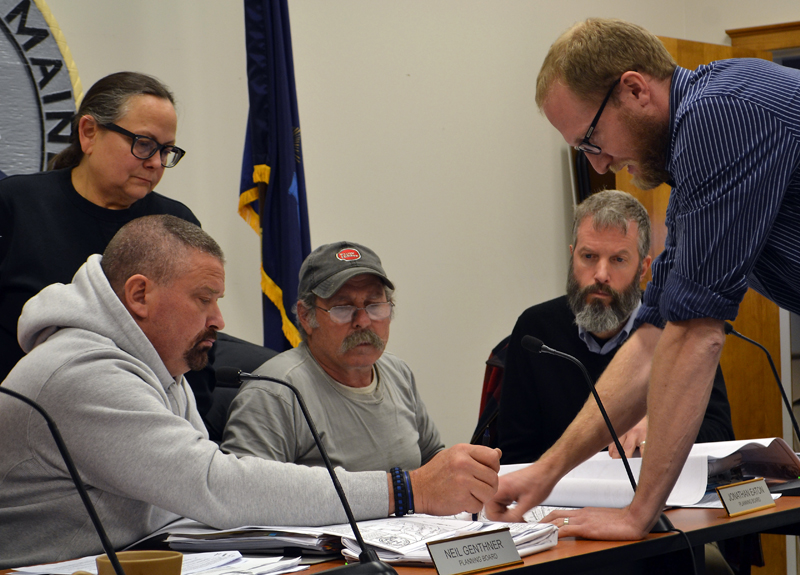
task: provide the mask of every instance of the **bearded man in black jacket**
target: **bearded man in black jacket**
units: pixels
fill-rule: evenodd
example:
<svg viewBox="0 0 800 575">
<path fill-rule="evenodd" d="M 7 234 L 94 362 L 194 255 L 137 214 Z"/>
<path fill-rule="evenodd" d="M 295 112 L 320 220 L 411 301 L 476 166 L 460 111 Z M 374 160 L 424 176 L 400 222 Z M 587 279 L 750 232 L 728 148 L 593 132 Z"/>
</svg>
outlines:
<svg viewBox="0 0 800 575">
<path fill-rule="evenodd" d="M 501 462 L 505 464 L 534 462 L 555 443 L 583 406 L 590 394 L 587 384 L 578 368 L 572 363 L 551 355 L 530 353 L 520 346 L 524 335 L 532 335 L 550 347 L 578 358 L 595 381 L 636 327 L 636 315 L 641 303 L 640 283 L 647 273 L 651 262 L 650 250 L 651 230 L 648 214 L 640 202 L 625 192 L 609 190 L 592 195 L 576 208 L 566 295 L 529 308 L 519 318 L 512 333 L 507 353 L 498 423 L 499 445 L 503 453 Z M 718 366 L 710 400 L 696 442 L 734 440 L 729 404 L 722 373 Z M 645 449 L 646 418 L 620 438 L 627 455 L 631 455 L 636 448 Z M 612 443 L 610 447 L 613 455 L 617 451 Z"/>
</svg>

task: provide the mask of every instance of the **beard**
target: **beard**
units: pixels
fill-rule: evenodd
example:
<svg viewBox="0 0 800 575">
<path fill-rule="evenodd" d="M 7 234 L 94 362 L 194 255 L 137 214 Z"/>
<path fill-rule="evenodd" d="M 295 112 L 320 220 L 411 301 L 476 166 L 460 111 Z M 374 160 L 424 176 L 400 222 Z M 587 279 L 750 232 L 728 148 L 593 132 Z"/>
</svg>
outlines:
<svg viewBox="0 0 800 575">
<path fill-rule="evenodd" d="M 216 340 L 217 330 L 209 329 L 202 332 L 195 339 L 192 345 L 184 354 L 184 359 L 190 370 L 197 371 L 204 369 L 207 365 L 209 361 L 209 355 L 210 347 L 201 347 L 201 343 L 208 339 Z"/>
<path fill-rule="evenodd" d="M 616 330 L 629 318 L 640 302 L 642 293 L 638 279 L 641 274 L 641 265 L 633 280 L 627 287 L 620 291 L 603 284 L 594 284 L 581 288 L 574 274 L 571 260 L 567 286 L 568 303 L 575 317 L 575 324 L 593 334 L 602 334 Z M 586 300 L 591 293 L 601 293 L 611 296 L 611 300 L 607 303 L 599 299 Z"/>
<path fill-rule="evenodd" d="M 632 176 L 633 184 L 644 190 L 650 190 L 669 180 L 671 175 L 666 169 L 669 140 L 669 123 L 660 121 L 654 118 L 636 118 L 624 109 L 621 117 L 622 121 L 633 137 L 640 145 L 640 154 L 636 161 L 636 174 Z"/>
<path fill-rule="evenodd" d="M 362 329 L 347 336 L 343 341 L 340 347 L 340 354 L 343 355 L 358 346 L 365 343 L 370 345 L 382 352 L 385 348 L 385 342 L 373 331 L 369 329 Z"/>
</svg>

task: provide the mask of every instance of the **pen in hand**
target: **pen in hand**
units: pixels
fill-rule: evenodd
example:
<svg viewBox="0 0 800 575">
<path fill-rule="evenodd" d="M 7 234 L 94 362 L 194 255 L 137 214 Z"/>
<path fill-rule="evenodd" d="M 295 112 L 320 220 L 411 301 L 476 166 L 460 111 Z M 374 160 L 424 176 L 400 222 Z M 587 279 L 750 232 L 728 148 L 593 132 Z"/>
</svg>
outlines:
<svg viewBox="0 0 800 575">
<path fill-rule="evenodd" d="M 490 446 L 491 442 L 491 434 L 488 426 L 484 431 L 481 442 L 481 446 Z M 472 521 L 478 521 L 479 513 L 472 513 Z"/>
</svg>

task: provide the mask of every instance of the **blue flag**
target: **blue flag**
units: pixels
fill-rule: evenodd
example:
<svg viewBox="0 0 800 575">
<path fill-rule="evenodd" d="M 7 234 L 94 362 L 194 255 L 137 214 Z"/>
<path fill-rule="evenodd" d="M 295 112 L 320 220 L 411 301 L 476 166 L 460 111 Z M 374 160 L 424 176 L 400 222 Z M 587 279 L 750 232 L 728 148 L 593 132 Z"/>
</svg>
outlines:
<svg viewBox="0 0 800 575">
<path fill-rule="evenodd" d="M 239 204 L 239 213 L 261 237 L 262 257 L 261 275 L 264 345 L 279 352 L 297 345 L 300 339 L 291 310 L 297 299 L 299 267 L 310 251 L 310 239 L 296 95 L 287 0 L 244 0 L 249 102 L 250 107 L 243 159 Z"/>
</svg>

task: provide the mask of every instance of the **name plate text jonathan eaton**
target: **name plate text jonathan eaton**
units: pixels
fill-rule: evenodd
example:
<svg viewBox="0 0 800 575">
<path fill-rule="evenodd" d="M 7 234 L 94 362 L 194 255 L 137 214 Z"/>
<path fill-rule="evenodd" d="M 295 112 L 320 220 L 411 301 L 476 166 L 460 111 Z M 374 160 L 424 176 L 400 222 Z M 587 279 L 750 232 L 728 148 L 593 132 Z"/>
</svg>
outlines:
<svg viewBox="0 0 800 575">
<path fill-rule="evenodd" d="M 716 488 L 717 493 L 722 502 L 727 514 L 731 517 L 776 506 L 763 477 L 742 482 L 732 484 Z"/>
</svg>

